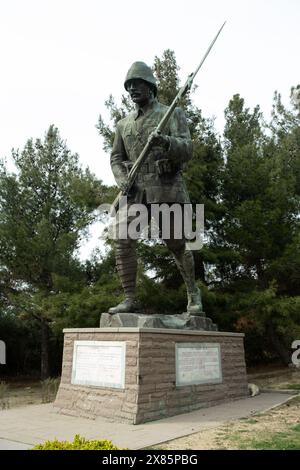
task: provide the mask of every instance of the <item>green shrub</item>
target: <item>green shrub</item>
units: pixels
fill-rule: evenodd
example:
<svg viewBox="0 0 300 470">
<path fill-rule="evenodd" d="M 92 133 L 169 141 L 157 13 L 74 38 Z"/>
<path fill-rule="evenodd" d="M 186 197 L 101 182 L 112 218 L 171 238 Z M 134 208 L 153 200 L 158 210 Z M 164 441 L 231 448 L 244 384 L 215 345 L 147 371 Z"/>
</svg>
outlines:
<svg viewBox="0 0 300 470">
<path fill-rule="evenodd" d="M 113 445 L 112 441 L 106 440 L 88 440 L 81 436 L 77 434 L 74 438 L 73 442 L 63 441 L 59 441 L 56 439 L 52 441 L 46 441 L 45 443 L 36 445 L 32 450 L 119 450 L 119 448 Z"/>
</svg>

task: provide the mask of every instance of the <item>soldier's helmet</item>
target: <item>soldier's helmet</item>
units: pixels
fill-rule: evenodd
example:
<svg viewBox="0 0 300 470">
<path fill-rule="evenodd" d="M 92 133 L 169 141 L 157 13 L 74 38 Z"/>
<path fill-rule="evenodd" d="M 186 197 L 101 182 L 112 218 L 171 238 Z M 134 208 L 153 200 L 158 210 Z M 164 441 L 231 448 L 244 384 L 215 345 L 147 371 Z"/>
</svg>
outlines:
<svg viewBox="0 0 300 470">
<path fill-rule="evenodd" d="M 148 65 L 143 62 L 134 62 L 128 71 L 126 77 L 124 84 L 125 89 L 127 90 L 127 85 L 130 80 L 135 79 L 141 79 L 145 81 L 149 84 L 150 84 L 153 89 L 155 96 L 157 95 L 157 85 L 156 80 L 151 69 Z"/>
</svg>

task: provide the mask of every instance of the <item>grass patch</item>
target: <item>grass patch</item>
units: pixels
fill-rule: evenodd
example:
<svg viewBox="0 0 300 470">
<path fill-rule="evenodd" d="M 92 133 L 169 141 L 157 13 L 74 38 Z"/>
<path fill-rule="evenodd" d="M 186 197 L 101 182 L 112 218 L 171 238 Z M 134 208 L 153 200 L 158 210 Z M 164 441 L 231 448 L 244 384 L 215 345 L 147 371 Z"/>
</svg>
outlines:
<svg viewBox="0 0 300 470">
<path fill-rule="evenodd" d="M 266 432 L 257 432 L 254 438 L 250 435 L 244 436 L 241 435 L 241 430 L 232 434 L 227 435 L 226 440 L 230 442 L 235 445 L 238 449 L 243 450 L 300 450 L 300 424 L 290 427 L 284 432 L 280 432 L 270 433 L 266 438 Z"/>
<path fill-rule="evenodd" d="M 286 388 L 290 390 L 300 390 L 300 384 L 289 384 Z"/>
<path fill-rule="evenodd" d="M 251 442 L 253 449 L 258 450 L 300 450 L 300 438 L 299 431 L 294 431 L 292 428 L 290 431 L 271 434 L 268 439 L 260 440 L 258 439 Z"/>
</svg>

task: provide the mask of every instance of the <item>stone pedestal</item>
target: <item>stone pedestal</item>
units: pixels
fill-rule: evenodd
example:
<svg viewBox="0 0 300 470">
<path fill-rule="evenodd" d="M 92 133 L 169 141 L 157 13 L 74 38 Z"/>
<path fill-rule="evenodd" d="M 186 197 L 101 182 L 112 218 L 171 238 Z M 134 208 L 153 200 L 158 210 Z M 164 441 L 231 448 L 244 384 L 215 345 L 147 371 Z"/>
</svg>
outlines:
<svg viewBox="0 0 300 470">
<path fill-rule="evenodd" d="M 211 319 L 206 317 L 205 315 L 201 316 L 195 316 L 185 313 L 174 315 L 153 314 L 149 315 L 140 313 L 121 313 L 117 314 L 101 313 L 100 326 L 102 328 L 115 327 L 119 328 L 121 327 L 144 328 L 155 328 L 166 329 L 164 328 L 188 330 L 217 331 L 217 325 L 213 323 Z"/>
<path fill-rule="evenodd" d="M 139 328 L 117 328 L 65 329 L 62 377 L 55 404 L 57 411 L 66 414 L 91 418 L 101 416 L 118 421 L 137 424 L 183 413 L 248 396 L 246 370 L 244 357 L 243 334 L 203 331 Z"/>
</svg>

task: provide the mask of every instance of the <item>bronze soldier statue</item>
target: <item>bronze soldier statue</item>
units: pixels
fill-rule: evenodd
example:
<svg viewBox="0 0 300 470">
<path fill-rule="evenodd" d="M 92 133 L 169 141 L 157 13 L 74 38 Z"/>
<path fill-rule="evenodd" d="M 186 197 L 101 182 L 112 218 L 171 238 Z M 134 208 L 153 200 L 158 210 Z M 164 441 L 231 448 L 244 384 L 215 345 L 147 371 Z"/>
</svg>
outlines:
<svg viewBox="0 0 300 470">
<path fill-rule="evenodd" d="M 171 117 L 163 134 L 154 131 L 168 108 L 157 100 L 157 84 L 151 68 L 142 62 L 135 62 L 130 68 L 127 74 L 124 85 L 136 107 L 135 111 L 117 123 L 116 132 L 111 157 L 111 167 L 116 181 L 121 190 L 126 188 L 128 181 L 128 170 L 137 159 L 150 138 L 151 150 L 141 168 L 133 186 L 128 196 L 128 204 L 137 203 L 144 203 L 149 210 L 152 204 L 159 204 L 166 203 L 171 205 L 175 203 L 184 204 L 191 203 L 182 176 L 183 164 L 192 158 L 192 143 L 185 115 L 182 109 L 177 107 Z M 125 300 L 116 306 L 109 309 L 110 314 L 137 312 L 139 307 L 136 297 L 136 279 L 137 271 L 136 240 L 129 238 L 125 239 L 117 238 L 116 243 L 116 264 L 125 294 Z M 204 315 L 202 308 L 201 293 L 195 282 L 194 258 L 192 252 L 187 249 L 185 238 L 175 239 L 174 235 L 163 240 L 172 253 L 185 283 L 188 297 L 187 312 L 191 315 Z"/>
</svg>

